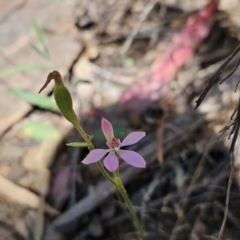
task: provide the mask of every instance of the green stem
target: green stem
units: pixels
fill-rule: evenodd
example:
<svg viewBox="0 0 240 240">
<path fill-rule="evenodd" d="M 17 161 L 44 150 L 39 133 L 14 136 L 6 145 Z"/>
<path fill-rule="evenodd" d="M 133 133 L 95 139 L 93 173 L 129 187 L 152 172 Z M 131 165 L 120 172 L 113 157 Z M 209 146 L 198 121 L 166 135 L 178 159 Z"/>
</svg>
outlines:
<svg viewBox="0 0 240 240">
<path fill-rule="evenodd" d="M 79 123 L 77 123 L 73 125 L 75 126 L 75 127 L 80 134 L 84 140 L 88 145 L 88 147 L 90 151 L 94 149 L 94 147 L 91 141 L 88 137 L 87 135 Z"/>
<path fill-rule="evenodd" d="M 120 177 L 119 178 L 119 174 L 118 169 L 114 174 L 115 179 L 114 179 L 117 184 L 117 189 L 121 195 L 124 201 L 127 206 L 131 220 L 135 228 L 138 233 L 139 237 L 140 240 L 144 240 L 144 233 L 138 218 L 133 206 L 124 186 Z"/>
<path fill-rule="evenodd" d="M 75 126 L 75 127 L 80 134 L 84 140 L 88 145 L 88 147 L 90 151 L 94 149 L 94 147 L 91 141 L 88 137 L 87 135 L 79 123 L 73 125 Z M 116 185 L 116 184 L 114 180 L 107 172 L 103 166 L 101 162 L 97 162 L 98 167 L 101 172 L 105 178 L 111 182 L 115 187 Z"/>
<path fill-rule="evenodd" d="M 117 169 L 114 173 L 114 178 L 111 177 L 107 172 L 100 161 L 97 164 L 99 168 L 99 169 L 105 178 L 111 182 L 115 187 L 118 192 L 119 192 L 129 211 L 129 215 L 132 222 L 135 228 L 138 233 L 139 237 L 140 240 L 144 240 L 144 233 L 140 223 L 138 219 L 137 215 L 134 210 L 133 206 L 123 185 L 123 184 L 119 175 L 119 171 Z M 74 124 L 74 125 L 77 130 L 83 138 L 84 140 L 88 145 L 88 147 L 90 151 L 94 149 L 94 147 L 91 141 L 79 123 Z"/>
<path fill-rule="evenodd" d="M 100 161 L 98 162 L 97 163 L 97 164 L 101 172 L 107 180 L 108 180 L 116 187 L 117 187 L 116 182 L 114 180 L 107 172 Z"/>
</svg>

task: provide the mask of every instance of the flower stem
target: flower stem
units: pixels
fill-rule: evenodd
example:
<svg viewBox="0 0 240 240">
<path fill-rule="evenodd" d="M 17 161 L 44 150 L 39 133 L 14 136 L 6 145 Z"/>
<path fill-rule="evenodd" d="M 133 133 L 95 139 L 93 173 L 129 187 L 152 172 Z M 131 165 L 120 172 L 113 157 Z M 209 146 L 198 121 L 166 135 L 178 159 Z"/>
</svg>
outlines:
<svg viewBox="0 0 240 240">
<path fill-rule="evenodd" d="M 84 140 L 88 145 L 88 147 L 90 151 L 94 149 L 94 147 L 91 141 L 88 137 L 87 135 L 79 123 L 77 123 L 73 125 L 75 126 L 75 127 L 80 134 Z"/>
<path fill-rule="evenodd" d="M 84 140 L 88 145 L 88 148 L 90 151 L 94 149 L 94 147 L 91 141 L 88 137 L 87 135 L 79 123 L 73 125 L 75 126 L 75 127 L 80 134 Z M 103 166 L 101 162 L 98 162 L 97 164 L 99 169 L 105 178 L 109 181 L 116 187 L 116 184 L 114 180 L 107 172 Z"/>
<path fill-rule="evenodd" d="M 116 182 L 114 180 L 107 172 L 100 161 L 98 162 L 97 163 L 98 167 L 101 172 L 105 178 L 111 182 L 115 187 L 117 187 Z"/>
<path fill-rule="evenodd" d="M 129 215 L 134 227 L 138 233 L 139 238 L 140 240 L 144 240 L 144 232 L 142 228 L 136 213 L 134 210 L 134 208 L 124 186 L 120 177 L 119 178 L 119 174 L 118 170 L 114 172 L 114 175 L 115 179 L 114 179 L 117 184 L 116 189 L 117 187 L 117 189 L 121 195 L 125 203 L 126 204 L 129 211 Z"/>
<path fill-rule="evenodd" d="M 114 178 L 111 177 L 107 172 L 100 161 L 97 164 L 99 169 L 105 178 L 113 184 L 116 189 L 120 194 L 127 207 L 129 211 L 129 214 L 128 214 L 137 232 L 138 232 L 139 240 L 144 240 L 144 233 L 136 213 L 135 212 L 132 204 L 125 189 L 121 179 L 119 175 L 119 171 L 118 170 L 114 172 Z M 82 137 L 87 144 L 90 151 L 94 149 L 94 147 L 91 141 L 79 123 L 74 124 L 75 127 Z"/>
</svg>

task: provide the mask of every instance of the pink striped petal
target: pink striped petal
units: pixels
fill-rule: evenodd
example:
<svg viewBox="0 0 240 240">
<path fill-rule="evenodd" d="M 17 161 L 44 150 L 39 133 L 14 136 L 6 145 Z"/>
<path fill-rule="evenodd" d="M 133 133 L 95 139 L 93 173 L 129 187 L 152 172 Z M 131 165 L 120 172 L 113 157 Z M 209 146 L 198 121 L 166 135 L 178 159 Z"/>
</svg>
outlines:
<svg viewBox="0 0 240 240">
<path fill-rule="evenodd" d="M 118 153 L 121 158 L 130 165 L 131 165 L 138 168 L 144 168 L 146 167 L 146 163 L 142 156 L 137 153 L 133 151 L 127 150 L 119 150 Z"/>
<path fill-rule="evenodd" d="M 102 130 L 108 142 L 111 142 L 114 137 L 113 129 L 112 125 L 107 119 L 103 118 L 102 119 L 101 125 L 102 129 Z"/>
<path fill-rule="evenodd" d="M 146 134 L 145 132 L 133 132 L 128 135 L 126 137 L 121 144 L 121 148 L 123 146 L 131 145 L 136 143 L 142 139 Z"/>
<path fill-rule="evenodd" d="M 104 166 L 106 167 L 108 171 L 113 172 L 116 170 L 117 170 L 117 169 L 119 165 L 119 161 L 117 157 L 116 156 L 115 152 L 111 151 L 104 160 Z"/>
<path fill-rule="evenodd" d="M 99 161 L 107 154 L 107 150 L 101 149 L 95 149 L 91 151 L 90 151 L 88 155 L 87 154 L 86 158 L 81 162 L 87 165 L 88 164 L 94 163 Z"/>
</svg>

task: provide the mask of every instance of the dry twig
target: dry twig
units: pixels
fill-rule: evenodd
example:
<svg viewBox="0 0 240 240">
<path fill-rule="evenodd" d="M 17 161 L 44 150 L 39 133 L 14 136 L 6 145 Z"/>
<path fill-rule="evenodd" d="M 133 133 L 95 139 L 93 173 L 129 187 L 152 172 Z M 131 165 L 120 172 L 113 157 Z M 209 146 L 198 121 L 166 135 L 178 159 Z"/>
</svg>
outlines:
<svg viewBox="0 0 240 240">
<path fill-rule="evenodd" d="M 208 84 L 205 88 L 200 96 L 196 102 L 195 110 L 196 109 L 200 106 L 200 105 L 206 96 L 209 91 L 216 82 L 218 82 L 218 80 L 220 76 L 228 64 L 237 54 L 240 50 L 240 44 L 229 57 L 220 67 L 214 75 Z M 236 70 L 239 65 L 239 60 L 238 63 L 237 67 L 234 68 L 234 72 Z M 231 72 L 231 74 L 230 77 L 232 74 Z"/>
<path fill-rule="evenodd" d="M 192 191 L 193 187 L 195 184 L 197 179 L 200 175 L 202 171 L 204 165 L 207 159 L 207 157 L 209 150 L 212 145 L 212 141 L 210 141 L 210 142 L 207 147 L 207 148 L 204 153 L 200 161 L 199 162 L 197 167 L 194 173 L 189 186 L 188 186 L 185 197 L 184 196 L 183 202 L 181 208 L 183 212 L 185 209 L 187 200 L 189 196 Z M 180 225 L 184 219 L 183 215 L 182 217 L 179 217 L 175 225 L 170 237 L 170 240 L 174 240 L 176 239 L 178 235 L 177 234 Z"/>
<path fill-rule="evenodd" d="M 35 194 L 28 190 L 12 182 L 6 178 L 0 175 L 0 196 L 2 196 L 7 199 L 11 202 L 33 209 L 38 209 L 41 203 L 41 198 Z M 60 213 L 58 211 L 54 209 L 49 205 L 44 203 L 44 211 L 48 213 L 48 214 L 52 216 L 56 216 Z"/>
<path fill-rule="evenodd" d="M 237 107 L 234 111 L 231 117 L 231 120 L 237 112 L 237 114 L 233 123 L 228 126 L 224 127 L 224 129 L 220 131 L 221 135 L 231 128 L 229 135 L 229 139 L 233 134 L 233 136 L 230 148 L 231 159 L 230 164 L 231 169 L 230 172 L 227 190 L 226 197 L 224 213 L 224 215 L 221 227 L 219 232 L 218 239 L 219 240 L 221 240 L 225 226 L 228 214 L 229 203 L 230 197 L 230 193 L 232 182 L 234 171 L 234 152 L 235 146 L 239 131 L 240 123 L 240 99 Z M 196 106 L 195 109 L 197 109 L 200 105 L 206 96 L 208 92 L 217 81 L 218 81 L 219 77 L 224 70 L 228 64 L 237 54 L 240 50 L 240 44 L 223 64 L 222 64 L 206 87 L 196 102 Z M 240 64 L 240 58 L 239 58 L 236 65 L 229 75 L 228 73 L 228 76 L 221 80 L 220 84 L 232 76 Z M 238 82 L 236 88 L 238 87 L 239 81 Z"/>
<path fill-rule="evenodd" d="M 218 239 L 219 240 L 223 239 L 222 238 L 223 233 L 225 226 L 226 220 L 227 220 L 229 204 L 230 196 L 230 191 L 232 183 L 232 181 L 234 173 L 234 152 L 232 152 L 231 155 L 231 160 L 230 164 L 231 166 L 229 178 L 228 183 L 226 199 L 225 203 L 224 216 L 222 224 L 219 232 Z"/>
<path fill-rule="evenodd" d="M 150 12 L 158 1 L 159 0 L 153 0 L 149 2 L 145 7 L 136 24 L 132 31 L 126 40 L 123 46 L 121 52 L 123 56 L 126 52 L 127 52 L 133 41 L 136 35 L 139 30 L 140 27 Z"/>
</svg>

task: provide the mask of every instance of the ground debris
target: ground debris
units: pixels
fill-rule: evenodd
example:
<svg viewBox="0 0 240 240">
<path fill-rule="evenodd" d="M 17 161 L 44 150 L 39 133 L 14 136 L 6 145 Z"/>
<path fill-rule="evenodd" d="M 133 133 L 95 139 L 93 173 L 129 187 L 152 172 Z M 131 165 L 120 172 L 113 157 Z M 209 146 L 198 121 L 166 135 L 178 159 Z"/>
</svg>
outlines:
<svg viewBox="0 0 240 240">
<path fill-rule="evenodd" d="M 120 173 L 146 233 L 146 240 L 171 239 L 217 239 L 223 218 L 230 166 L 229 150 L 235 153 L 235 167 L 233 182 L 229 195 L 229 206 L 223 238 L 236 240 L 240 238 L 240 210 L 238 206 L 240 195 L 239 188 L 240 184 L 239 163 L 238 114 L 230 119 L 239 101 L 239 95 L 234 92 L 239 83 L 238 55 L 225 65 L 226 60 L 239 44 L 239 17 L 236 13 L 239 5 L 237 1 L 220 0 L 217 13 L 211 17 L 212 29 L 208 23 L 199 31 L 206 40 L 189 43 L 194 45 L 187 59 L 180 56 L 180 64 L 170 75 L 168 88 L 163 96 L 154 90 L 154 97 L 148 106 L 144 106 L 137 101 L 136 106 L 142 110 L 140 112 L 126 111 L 119 100 L 124 91 L 140 84 L 138 79 L 146 79 L 154 64 L 161 59 L 170 43 L 191 19 L 209 2 L 215 11 L 218 1 L 130 0 L 84 0 L 78 2 L 70 1 L 63 15 L 65 20 L 43 21 L 44 32 L 49 38 L 50 50 L 54 57 L 58 70 L 65 76 L 69 76 L 69 89 L 73 97 L 74 108 L 86 131 L 93 139 L 96 148 L 103 148 L 105 142 L 100 133 L 100 121 L 103 116 L 112 122 L 120 139 L 127 133 L 137 130 L 146 131 L 147 135 L 140 143 L 128 148 L 141 154 L 147 162 L 147 169 L 136 169 L 121 163 Z M 15 196 L 13 191 L 2 187 L 0 193 L 0 233 L 14 239 L 76 240 L 95 239 L 137 239 L 131 225 L 121 209 L 121 202 L 116 198 L 113 187 L 101 177 L 95 165 L 86 166 L 80 163 L 88 152 L 84 149 L 65 147 L 66 143 L 73 141 L 81 141 L 79 136 L 59 114 L 34 108 L 24 101 L 25 109 L 20 103 L 13 106 L 22 112 L 11 115 L 15 121 L 24 115 L 24 120 L 14 124 L 3 117 L 4 124 L 0 141 L 0 176 L 13 186 L 35 197 L 35 206 L 30 199 L 24 204 L 19 196 Z M 10 81 L 0 86 L 0 91 L 5 99 L 7 85 L 34 89 L 43 84 L 47 74 L 39 81 L 31 81 L 32 85 L 26 79 L 39 79 L 38 73 L 20 73 L 21 78 L 9 77 Z M 222 82 L 221 86 L 214 83 L 198 109 L 194 112 L 194 102 L 210 81 L 212 76 L 222 70 L 222 65 L 226 67 L 217 81 Z M 55 130 L 52 137 L 50 130 L 46 132 L 40 131 L 40 139 L 32 135 L 32 123 L 39 124 L 43 122 Z M 220 137 L 219 131 L 226 125 L 233 127 L 233 145 L 224 135 Z M 143 90 L 148 93 L 149 88 L 155 90 L 159 87 L 146 81 Z M 14 51 L 18 52 L 19 48 L 4 49 L 4 54 L 11 57 Z M 24 2 L 10 9 L 10 12 L 22 7 L 29 2 Z M 32 55 L 19 60 L 16 53 L 14 60 L 24 62 L 27 58 L 32 59 Z M 10 21 L 6 14 L 0 19 L 0 23 Z M 5 189 L 10 196 L 10 200 L 2 196 Z M 46 9 L 54 14 L 50 5 L 58 2 L 53 1 Z M 65 3 L 61 3 L 58 10 L 60 12 Z M 161 74 L 169 69 L 161 67 Z M 137 96 L 144 97 L 141 92 L 136 91 Z M 2 106 L 9 110 L 5 100 Z M 16 44 L 17 48 L 21 45 L 21 39 Z M 73 24 L 69 19 L 75 20 L 76 29 Z M 173 63 L 173 58 L 168 57 L 169 62 Z M 6 125 L 12 127 L 6 132 Z M 50 139 L 43 139 L 46 134 Z M 174 56 L 173 48 L 170 55 Z M 30 114 L 25 115 L 32 108 Z"/>
</svg>

